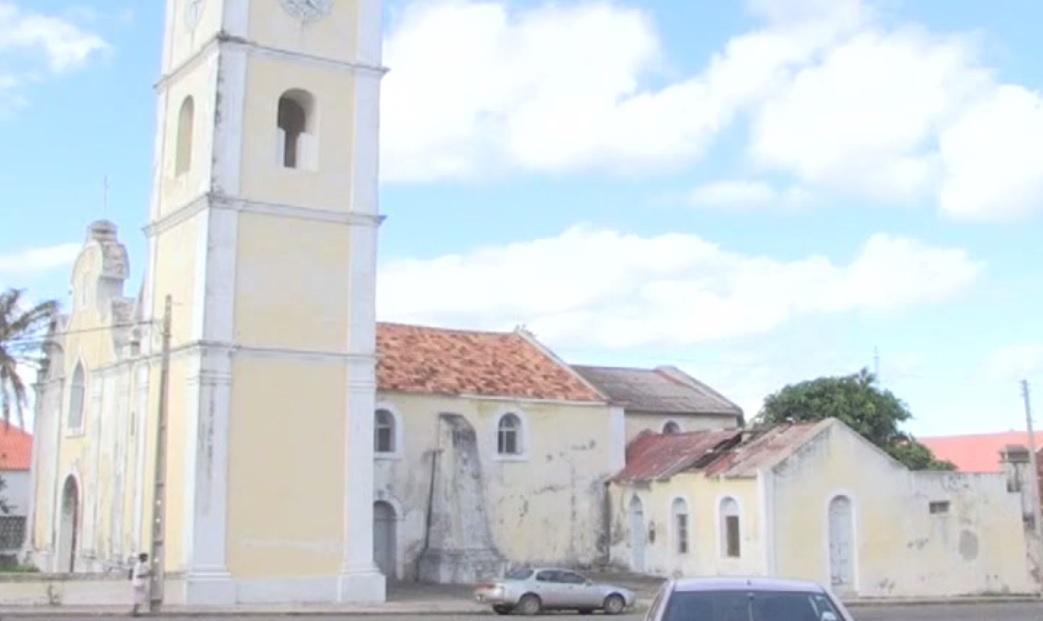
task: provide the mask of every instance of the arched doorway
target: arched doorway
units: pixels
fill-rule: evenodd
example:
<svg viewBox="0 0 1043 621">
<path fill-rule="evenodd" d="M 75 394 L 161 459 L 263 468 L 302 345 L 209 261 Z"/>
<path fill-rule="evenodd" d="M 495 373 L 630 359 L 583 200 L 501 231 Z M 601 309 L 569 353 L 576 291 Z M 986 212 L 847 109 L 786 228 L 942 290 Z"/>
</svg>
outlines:
<svg viewBox="0 0 1043 621">
<path fill-rule="evenodd" d="M 374 504 L 373 514 L 374 518 L 373 543 L 374 547 L 374 560 L 381 572 L 391 580 L 397 577 L 396 566 L 397 552 L 396 532 L 397 516 L 394 508 L 389 502 L 379 501 Z"/>
<path fill-rule="evenodd" d="M 74 477 L 70 475 L 66 479 L 63 487 L 59 528 L 58 552 L 56 569 L 57 573 L 73 572 L 75 568 L 75 552 L 78 538 L 79 494 L 78 485 Z"/>
<path fill-rule="evenodd" d="M 829 552 L 830 580 L 833 590 L 839 593 L 850 593 L 854 591 L 853 521 L 851 500 L 846 496 L 836 496 L 831 501 L 829 507 Z"/>
<path fill-rule="evenodd" d="M 637 496 L 633 496 L 629 505 L 630 539 L 632 560 L 631 558 L 631 569 L 636 572 L 643 572 L 645 569 L 645 547 L 646 539 L 644 515 L 642 503 Z"/>
</svg>

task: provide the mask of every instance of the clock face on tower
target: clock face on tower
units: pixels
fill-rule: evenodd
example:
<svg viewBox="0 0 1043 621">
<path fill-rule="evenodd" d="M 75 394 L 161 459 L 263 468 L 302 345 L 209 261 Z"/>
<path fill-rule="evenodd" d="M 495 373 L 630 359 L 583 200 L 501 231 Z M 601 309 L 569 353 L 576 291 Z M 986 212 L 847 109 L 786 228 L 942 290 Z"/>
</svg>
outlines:
<svg viewBox="0 0 1043 621">
<path fill-rule="evenodd" d="M 314 21 L 322 18 L 328 15 L 332 11 L 333 0 L 281 0 L 282 7 L 291 15 L 305 22 Z"/>
</svg>

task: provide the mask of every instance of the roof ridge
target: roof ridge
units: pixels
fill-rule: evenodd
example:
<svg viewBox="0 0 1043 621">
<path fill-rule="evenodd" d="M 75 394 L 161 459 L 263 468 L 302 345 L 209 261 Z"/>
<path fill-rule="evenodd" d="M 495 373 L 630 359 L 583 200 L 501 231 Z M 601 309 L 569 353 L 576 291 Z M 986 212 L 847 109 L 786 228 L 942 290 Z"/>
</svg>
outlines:
<svg viewBox="0 0 1043 621">
<path fill-rule="evenodd" d="M 485 330 L 462 328 L 455 328 L 422 324 L 387 321 L 378 321 L 377 326 L 382 326 L 412 328 L 424 330 L 463 334 L 477 334 L 503 336 L 511 336 L 519 334 L 516 330 L 499 331 L 493 330 Z"/>
</svg>

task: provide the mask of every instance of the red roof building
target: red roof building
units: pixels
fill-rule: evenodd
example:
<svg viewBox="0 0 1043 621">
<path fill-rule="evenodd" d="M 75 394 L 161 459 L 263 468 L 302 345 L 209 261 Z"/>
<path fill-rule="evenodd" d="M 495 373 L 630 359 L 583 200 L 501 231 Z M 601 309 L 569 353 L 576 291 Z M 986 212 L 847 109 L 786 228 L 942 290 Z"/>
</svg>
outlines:
<svg viewBox="0 0 1043 621">
<path fill-rule="evenodd" d="M 938 459 L 950 461 L 962 472 L 983 473 L 998 473 L 1003 471 L 1000 456 L 1001 451 L 1008 446 L 1018 445 L 1028 447 L 1028 432 L 1004 432 L 999 433 L 918 438 L 918 440 L 928 447 Z M 1043 432 L 1036 432 L 1035 437 L 1035 444 L 1037 451 L 1043 448 Z"/>
<path fill-rule="evenodd" d="M 31 434 L 27 433 L 16 426 L 0 423 L 0 471 L 29 471 L 31 467 L 31 459 L 33 439 Z"/>
</svg>

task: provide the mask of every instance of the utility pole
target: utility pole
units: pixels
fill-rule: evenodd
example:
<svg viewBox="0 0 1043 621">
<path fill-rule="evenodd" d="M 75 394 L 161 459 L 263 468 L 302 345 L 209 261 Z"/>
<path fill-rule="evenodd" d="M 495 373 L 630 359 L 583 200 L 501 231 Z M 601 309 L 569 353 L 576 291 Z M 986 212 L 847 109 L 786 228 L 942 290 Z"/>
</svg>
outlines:
<svg viewBox="0 0 1043 621">
<path fill-rule="evenodd" d="M 159 385 L 159 397 L 156 433 L 154 486 L 152 523 L 150 590 L 150 608 L 153 612 L 158 611 L 162 604 L 164 595 L 165 539 L 166 466 L 167 458 L 167 401 L 169 376 L 172 302 L 171 296 L 167 295 L 165 299 L 164 313 L 162 323 L 162 342 Z"/>
<path fill-rule="evenodd" d="M 1030 496 L 1033 500 L 1034 535 L 1036 539 L 1037 555 L 1037 571 L 1040 584 L 1041 596 L 1043 596 L 1043 522 L 1043 505 L 1043 499 L 1040 495 L 1039 464 L 1037 456 L 1030 399 L 1029 384 L 1027 380 L 1022 380 L 1022 391 L 1024 402 L 1028 435 L 1028 444 L 1030 455 L 1030 478 L 1031 492 Z"/>
</svg>

